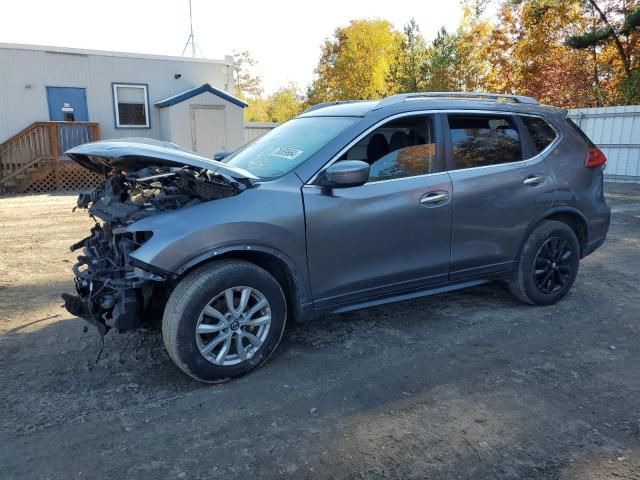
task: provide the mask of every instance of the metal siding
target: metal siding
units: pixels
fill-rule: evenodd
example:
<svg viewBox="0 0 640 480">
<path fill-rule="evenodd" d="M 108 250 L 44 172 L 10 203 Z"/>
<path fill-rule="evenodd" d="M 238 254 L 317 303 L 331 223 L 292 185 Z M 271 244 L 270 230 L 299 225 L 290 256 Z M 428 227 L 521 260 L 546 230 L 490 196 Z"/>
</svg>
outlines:
<svg viewBox="0 0 640 480">
<path fill-rule="evenodd" d="M 569 111 L 569 117 L 575 121 L 596 145 L 602 149 L 608 160 L 605 176 L 621 176 L 640 177 L 640 106 L 619 106 L 617 107 L 605 107 L 586 109 L 574 109 Z"/>
<path fill-rule="evenodd" d="M 86 88 L 89 121 L 99 122 L 102 139 L 142 135 L 160 139 L 159 113 L 152 103 L 193 87 L 208 83 L 220 89 L 232 88 L 230 81 L 230 68 L 223 63 L 154 58 L 77 53 L 47 52 L 44 46 L 42 50 L 0 47 L 0 143 L 36 121 L 43 121 L 49 118 L 45 86 L 77 87 Z M 112 89 L 111 82 L 148 84 L 150 109 L 151 129 L 115 129 Z M 173 77 L 177 74 L 182 75 L 178 80 Z"/>
</svg>

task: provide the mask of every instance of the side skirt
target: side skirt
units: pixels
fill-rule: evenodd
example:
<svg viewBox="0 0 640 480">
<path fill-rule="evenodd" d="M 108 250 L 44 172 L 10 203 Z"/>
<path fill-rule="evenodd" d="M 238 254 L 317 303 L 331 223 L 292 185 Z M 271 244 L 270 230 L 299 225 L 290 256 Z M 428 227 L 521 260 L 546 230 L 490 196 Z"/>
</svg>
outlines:
<svg viewBox="0 0 640 480">
<path fill-rule="evenodd" d="M 363 309 L 410 299 L 439 294 L 488 283 L 495 278 L 482 278 L 478 279 L 436 285 L 428 288 L 408 291 L 395 294 L 368 298 L 357 302 L 337 304 L 321 308 L 314 309 L 314 317 L 335 313 L 342 313 L 355 310 Z"/>
</svg>

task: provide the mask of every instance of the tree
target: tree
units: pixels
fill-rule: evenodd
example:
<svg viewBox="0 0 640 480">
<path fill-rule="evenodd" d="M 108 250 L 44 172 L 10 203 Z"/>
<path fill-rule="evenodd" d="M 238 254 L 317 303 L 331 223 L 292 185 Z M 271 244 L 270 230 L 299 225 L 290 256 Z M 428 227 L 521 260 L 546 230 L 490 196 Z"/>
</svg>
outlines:
<svg viewBox="0 0 640 480">
<path fill-rule="evenodd" d="M 578 50 L 587 50 L 591 52 L 594 63 L 594 79 L 599 84 L 601 75 L 605 75 L 605 82 L 615 84 L 615 90 L 609 94 L 614 98 L 618 91 L 626 102 L 640 102 L 640 63 L 638 59 L 638 53 L 640 34 L 640 3 L 636 0 L 605 0 L 598 2 L 594 0 L 583 0 L 582 2 L 586 15 L 590 13 L 597 19 L 588 28 L 567 37 L 565 43 L 568 47 Z M 611 80 L 620 76 L 624 77 L 616 82 Z"/>
<path fill-rule="evenodd" d="M 449 33 L 443 26 L 438 32 L 430 47 L 427 61 L 425 66 L 426 78 L 426 89 L 430 91 L 457 91 L 459 83 L 456 78 L 457 64 L 457 53 L 456 48 L 458 39 L 456 35 Z"/>
<path fill-rule="evenodd" d="M 271 122 L 270 113 L 270 106 L 268 98 L 257 97 L 257 98 L 246 99 L 249 106 L 244 109 L 244 120 L 247 122 Z"/>
<path fill-rule="evenodd" d="M 282 123 L 294 117 L 300 113 L 304 107 L 304 103 L 298 91 L 297 85 L 291 81 L 287 86 L 280 88 L 271 95 L 265 98 L 261 97 L 248 99 L 249 106 L 245 109 L 245 121 L 252 122 L 273 122 Z"/>
<path fill-rule="evenodd" d="M 455 59 L 456 76 L 455 80 L 460 91 L 484 91 L 491 71 L 491 66 L 488 60 L 492 46 L 490 42 L 493 25 L 482 17 L 485 8 L 488 2 L 487 0 L 467 0 L 463 5 L 463 16 L 457 31 L 455 48 L 456 52 Z"/>
<path fill-rule="evenodd" d="M 594 104 L 596 100 L 592 80 L 589 55 L 585 52 L 572 51 L 563 44 L 563 40 L 576 25 L 583 25 L 585 21 L 582 11 L 580 0 L 509 0 L 503 2 L 497 20 L 488 37 L 490 46 L 482 56 L 491 67 L 482 83 L 487 90 L 502 93 L 529 95 L 538 98 L 541 102 L 569 108 Z"/>
<path fill-rule="evenodd" d="M 252 73 L 253 68 L 258 63 L 247 50 L 233 53 L 234 61 L 234 79 L 235 81 L 234 92 L 237 97 L 244 99 L 261 96 L 263 92 L 262 81 L 261 77 Z"/>
<path fill-rule="evenodd" d="M 303 102 L 301 96 L 299 95 L 297 85 L 291 81 L 288 85 L 277 90 L 270 98 L 270 113 L 271 121 L 281 123 L 290 119 L 301 113 L 303 106 Z"/>
<path fill-rule="evenodd" d="M 309 102 L 313 104 L 326 101 L 354 99 L 376 99 L 388 94 L 390 86 L 387 82 L 391 66 L 401 45 L 402 35 L 393 29 L 387 20 L 374 19 L 376 20 L 352 20 L 348 26 L 336 29 L 333 38 L 325 40 L 318 65 L 315 70 L 315 77 L 308 91 Z"/>
<path fill-rule="evenodd" d="M 607 12 L 594 0 L 586 0 L 587 5 L 595 11 L 601 20 L 601 26 L 595 27 L 588 32 L 581 34 L 571 36 L 566 39 L 566 43 L 570 48 L 581 49 L 594 48 L 608 41 L 612 41 L 617 51 L 627 77 L 630 77 L 632 69 L 629 49 L 625 48 L 626 37 L 636 32 L 640 29 L 640 7 L 630 8 L 629 4 L 625 3 L 622 7 L 622 14 L 617 22 L 612 11 Z"/>
<path fill-rule="evenodd" d="M 426 89 L 426 70 L 429 53 L 427 45 L 414 18 L 408 23 L 404 28 L 404 33 L 400 47 L 396 53 L 395 60 L 391 63 L 388 79 L 390 85 L 389 89 L 395 93 L 403 93 L 420 91 Z"/>
</svg>

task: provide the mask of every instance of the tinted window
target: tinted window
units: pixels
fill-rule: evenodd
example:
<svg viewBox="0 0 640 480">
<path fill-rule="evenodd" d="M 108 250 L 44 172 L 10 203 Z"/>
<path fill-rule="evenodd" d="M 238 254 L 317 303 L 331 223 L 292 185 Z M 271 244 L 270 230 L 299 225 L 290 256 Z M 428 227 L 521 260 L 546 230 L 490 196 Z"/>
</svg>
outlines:
<svg viewBox="0 0 640 480">
<path fill-rule="evenodd" d="M 484 166 L 519 161 L 523 159 L 521 143 L 517 129 L 512 119 L 506 116 L 474 115 L 450 115 L 448 119 L 455 165 L 456 169 Z"/>
<path fill-rule="evenodd" d="M 337 136 L 341 132 L 359 119 L 352 117 L 299 117 L 291 120 L 277 127 L 236 151 L 224 161 L 228 164 L 242 168 L 261 178 L 273 178 L 281 176 L 295 168 Z"/>
<path fill-rule="evenodd" d="M 411 116 L 392 121 L 376 129 L 361 140 L 342 156 L 341 160 L 361 160 L 370 164 L 370 173 L 369 182 L 414 176 L 437 172 L 436 147 L 432 118 L 425 116 Z"/>
<path fill-rule="evenodd" d="M 556 134 L 552 127 L 547 122 L 540 118 L 534 117 L 523 116 L 520 117 L 526 126 L 533 141 L 536 150 L 535 154 L 539 153 L 549 146 L 556 138 Z"/>
</svg>

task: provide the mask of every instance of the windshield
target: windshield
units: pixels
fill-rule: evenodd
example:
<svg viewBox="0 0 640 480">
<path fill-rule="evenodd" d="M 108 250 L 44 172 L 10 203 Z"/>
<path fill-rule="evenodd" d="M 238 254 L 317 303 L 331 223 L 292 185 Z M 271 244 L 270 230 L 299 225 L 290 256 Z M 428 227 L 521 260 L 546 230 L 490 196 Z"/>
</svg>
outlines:
<svg viewBox="0 0 640 480">
<path fill-rule="evenodd" d="M 345 129 L 356 121 L 357 117 L 303 117 L 293 119 L 277 127 L 230 155 L 225 161 L 229 165 L 242 168 L 261 178 L 271 178 L 278 177 L 294 169 Z"/>
</svg>

